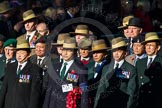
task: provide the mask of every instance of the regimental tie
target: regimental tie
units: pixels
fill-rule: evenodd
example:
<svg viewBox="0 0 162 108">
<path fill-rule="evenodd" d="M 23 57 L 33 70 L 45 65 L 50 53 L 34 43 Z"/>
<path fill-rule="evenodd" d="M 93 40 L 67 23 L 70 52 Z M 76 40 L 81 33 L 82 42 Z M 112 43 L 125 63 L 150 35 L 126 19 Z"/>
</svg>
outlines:
<svg viewBox="0 0 162 108">
<path fill-rule="evenodd" d="M 63 67 L 61 71 L 61 78 L 63 81 L 65 73 L 66 69 L 67 63 L 65 62 Z"/>
<path fill-rule="evenodd" d="M 152 58 L 149 58 L 149 62 L 148 63 L 147 68 L 149 68 L 152 62 Z"/>
<path fill-rule="evenodd" d="M 18 69 L 16 73 L 17 73 L 17 75 L 20 73 L 22 65 L 18 65 Z"/>
<path fill-rule="evenodd" d="M 39 67 L 41 64 L 41 60 L 43 59 L 38 59 L 37 65 L 38 63 Z"/>
<path fill-rule="evenodd" d="M 132 42 L 132 38 L 128 38 L 128 45 L 129 43 L 128 48 L 129 50 L 128 51 L 129 55 L 133 54 L 133 48 L 132 50 L 133 43 Z"/>
<path fill-rule="evenodd" d="M 134 61 L 134 65 L 135 67 L 136 63 L 139 59 L 140 58 L 136 58 Z"/>
<path fill-rule="evenodd" d="M 27 35 L 27 39 L 26 39 L 29 44 L 30 35 Z"/>
<path fill-rule="evenodd" d="M 116 63 L 115 69 L 116 71 L 119 67 L 119 63 Z"/>
</svg>

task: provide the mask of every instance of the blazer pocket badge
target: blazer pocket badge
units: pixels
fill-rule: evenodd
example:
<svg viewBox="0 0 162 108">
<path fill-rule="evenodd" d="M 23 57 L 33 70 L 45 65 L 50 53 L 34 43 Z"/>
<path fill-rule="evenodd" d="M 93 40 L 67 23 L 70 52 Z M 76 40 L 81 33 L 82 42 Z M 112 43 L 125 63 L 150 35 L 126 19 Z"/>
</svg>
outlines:
<svg viewBox="0 0 162 108">
<path fill-rule="evenodd" d="M 19 83 L 30 83 L 30 75 L 24 75 L 20 74 L 19 77 Z"/>
<path fill-rule="evenodd" d="M 75 71 L 73 70 L 69 73 L 68 74 L 66 79 L 71 82 L 78 82 L 79 77 L 76 73 L 75 75 Z"/>
</svg>

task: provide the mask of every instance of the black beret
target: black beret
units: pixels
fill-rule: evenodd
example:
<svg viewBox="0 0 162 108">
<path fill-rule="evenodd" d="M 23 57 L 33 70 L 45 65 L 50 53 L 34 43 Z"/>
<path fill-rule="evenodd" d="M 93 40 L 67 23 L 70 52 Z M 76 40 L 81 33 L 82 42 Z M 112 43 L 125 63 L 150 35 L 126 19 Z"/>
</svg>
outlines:
<svg viewBox="0 0 162 108">
<path fill-rule="evenodd" d="M 41 36 L 35 43 L 35 44 L 40 43 L 47 43 L 47 36 Z"/>
<path fill-rule="evenodd" d="M 134 26 L 139 27 L 143 27 L 143 23 L 141 19 L 136 17 L 132 18 L 129 20 L 128 26 Z"/>
<path fill-rule="evenodd" d="M 140 43 L 144 41 L 145 40 L 144 36 L 141 35 L 135 38 L 133 38 L 132 43 Z"/>
</svg>

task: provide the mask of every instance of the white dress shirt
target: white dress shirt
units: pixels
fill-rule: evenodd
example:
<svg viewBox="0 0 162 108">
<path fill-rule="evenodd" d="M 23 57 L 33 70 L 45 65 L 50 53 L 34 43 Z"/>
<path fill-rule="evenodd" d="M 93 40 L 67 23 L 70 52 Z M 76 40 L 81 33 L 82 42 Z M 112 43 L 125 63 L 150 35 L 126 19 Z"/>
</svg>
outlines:
<svg viewBox="0 0 162 108">
<path fill-rule="evenodd" d="M 66 68 L 65 74 L 64 74 L 65 76 L 67 72 L 74 61 L 75 60 L 72 60 L 68 61 L 68 62 L 63 60 L 62 66 L 60 72 L 60 76 L 61 74 L 61 72 L 64 66 L 65 61 L 67 63 Z"/>
<path fill-rule="evenodd" d="M 157 55 L 152 55 L 154 56 L 148 56 L 147 65 L 147 67 L 150 61 L 150 58 L 152 58 L 152 63 Z"/>
<path fill-rule="evenodd" d="M 21 64 L 18 62 L 17 70 L 18 72 L 19 66 L 20 65 L 21 65 L 21 69 L 19 70 L 22 70 L 25 66 L 27 63 L 27 61 Z"/>
<path fill-rule="evenodd" d="M 120 61 L 119 62 L 115 61 L 114 66 L 114 70 L 116 67 L 117 62 L 119 64 L 118 68 L 120 68 L 124 62 L 124 59 Z"/>
<path fill-rule="evenodd" d="M 27 32 L 26 35 L 26 41 L 28 37 L 28 35 L 30 35 L 29 39 L 29 43 L 31 41 L 36 31 L 34 31 L 30 33 Z"/>
<path fill-rule="evenodd" d="M 37 65 L 39 63 L 39 59 L 41 59 L 40 64 L 41 65 L 45 57 L 46 56 L 42 57 L 37 56 Z"/>
</svg>

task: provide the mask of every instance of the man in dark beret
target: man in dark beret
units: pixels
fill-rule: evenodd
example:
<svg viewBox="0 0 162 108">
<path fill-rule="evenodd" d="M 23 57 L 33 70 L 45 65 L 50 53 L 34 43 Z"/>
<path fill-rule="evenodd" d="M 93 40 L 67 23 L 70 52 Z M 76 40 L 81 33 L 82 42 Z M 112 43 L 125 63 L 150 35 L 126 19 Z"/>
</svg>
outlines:
<svg viewBox="0 0 162 108">
<path fill-rule="evenodd" d="M 35 51 L 35 55 L 33 55 L 30 57 L 30 61 L 35 64 L 36 64 L 43 69 L 43 75 L 42 73 L 43 79 L 43 95 L 44 95 L 46 90 L 48 79 L 47 71 L 48 67 L 48 65 L 51 59 L 47 52 L 48 46 L 49 45 L 47 40 L 47 36 L 42 36 L 37 40 L 35 46 L 36 44 Z"/>
<path fill-rule="evenodd" d="M 4 51 L 4 55 L 0 58 L 0 70 L 1 68 L 0 73 L 0 90 L 1 88 L 2 83 L 4 76 L 5 72 L 5 68 L 7 68 L 7 65 L 16 61 L 15 58 L 15 52 L 13 50 L 14 47 L 15 49 L 17 41 L 14 39 L 8 39 L 8 40 L 4 42 L 3 47 Z"/>
<path fill-rule="evenodd" d="M 132 54 L 126 57 L 125 60 L 129 63 L 135 66 L 137 61 L 148 56 L 146 55 L 145 50 L 144 44 L 140 43 L 144 41 L 144 36 L 140 36 L 135 38 L 134 38 L 132 42 L 133 44 L 132 49 L 133 47 L 133 53 L 135 54 Z"/>
</svg>

